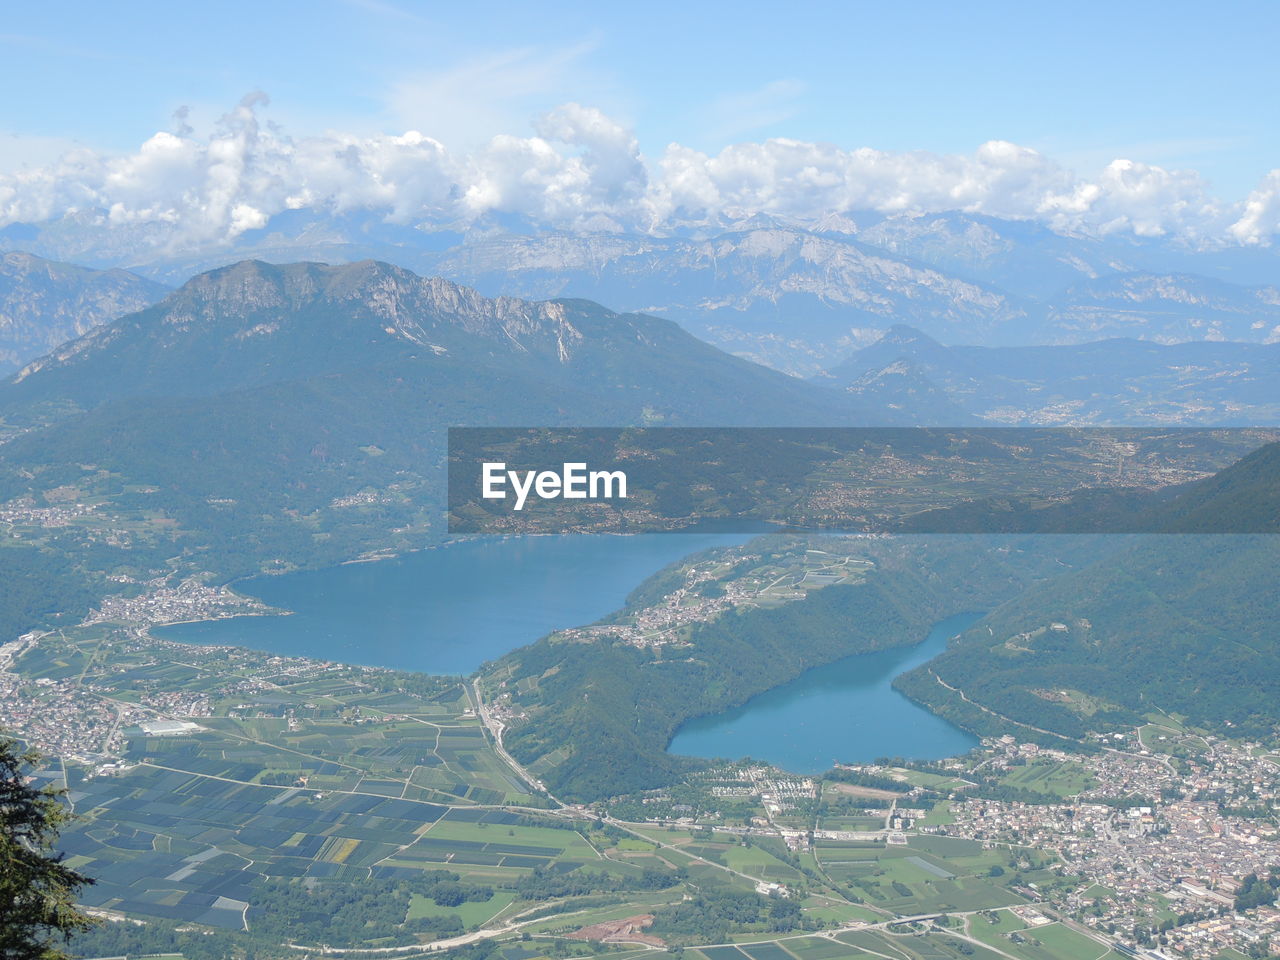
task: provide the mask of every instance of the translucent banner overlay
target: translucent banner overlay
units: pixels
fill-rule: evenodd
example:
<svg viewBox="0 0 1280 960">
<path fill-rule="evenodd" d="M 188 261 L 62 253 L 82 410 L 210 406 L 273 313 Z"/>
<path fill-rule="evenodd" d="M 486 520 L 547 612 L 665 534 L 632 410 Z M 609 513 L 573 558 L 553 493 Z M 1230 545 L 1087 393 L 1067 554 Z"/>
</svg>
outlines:
<svg viewBox="0 0 1280 960">
<path fill-rule="evenodd" d="M 1280 431 L 1272 429 L 1034 428 L 454 428 L 449 431 L 449 529 L 451 533 L 516 534 L 677 532 L 695 529 L 747 532 L 775 529 L 894 533 L 1257 533 L 1280 531 Z"/>
</svg>

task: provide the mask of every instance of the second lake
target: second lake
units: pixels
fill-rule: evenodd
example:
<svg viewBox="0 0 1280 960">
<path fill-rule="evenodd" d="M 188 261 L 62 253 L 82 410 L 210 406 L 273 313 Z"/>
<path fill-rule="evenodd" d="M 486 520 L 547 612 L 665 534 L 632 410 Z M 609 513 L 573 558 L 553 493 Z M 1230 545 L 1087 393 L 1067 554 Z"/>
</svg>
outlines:
<svg viewBox="0 0 1280 960">
<path fill-rule="evenodd" d="M 790 682 L 760 694 L 732 711 L 693 719 L 680 728 L 669 747 L 671 753 L 702 757 L 738 759 L 747 756 L 802 774 L 816 774 L 831 768 L 835 762 L 866 763 L 885 756 L 918 759 L 938 759 L 965 753 L 979 742 L 975 737 L 916 704 L 891 687 L 894 678 L 945 651 L 947 640 L 981 618 L 982 613 L 965 613 L 938 622 L 920 644 L 872 653 L 856 654 L 824 666 L 812 668 Z"/>
</svg>

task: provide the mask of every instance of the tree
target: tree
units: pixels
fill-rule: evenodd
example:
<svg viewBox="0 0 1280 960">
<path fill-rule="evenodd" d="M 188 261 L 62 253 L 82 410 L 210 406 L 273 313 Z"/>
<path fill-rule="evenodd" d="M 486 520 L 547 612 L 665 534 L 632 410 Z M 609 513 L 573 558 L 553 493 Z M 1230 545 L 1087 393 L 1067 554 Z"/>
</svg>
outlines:
<svg viewBox="0 0 1280 960">
<path fill-rule="evenodd" d="M 60 801 L 60 792 L 47 787 L 37 789 L 28 783 L 28 770 L 39 761 L 34 751 L 20 752 L 13 741 L 0 739 L 0 956 L 6 960 L 54 960 L 67 956 L 57 945 L 73 932 L 88 928 L 96 922 L 75 907 L 76 891 L 94 881 L 62 864 L 63 856 L 52 851 L 52 846 L 69 815 Z"/>
</svg>

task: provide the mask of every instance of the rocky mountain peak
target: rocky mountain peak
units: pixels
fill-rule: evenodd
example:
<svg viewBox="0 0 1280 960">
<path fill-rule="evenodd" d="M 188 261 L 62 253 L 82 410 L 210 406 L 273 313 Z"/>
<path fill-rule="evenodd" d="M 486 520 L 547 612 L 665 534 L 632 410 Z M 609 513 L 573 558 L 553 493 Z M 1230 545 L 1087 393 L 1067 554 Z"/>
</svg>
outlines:
<svg viewBox="0 0 1280 960">
<path fill-rule="evenodd" d="M 520 350 L 532 349 L 534 340 L 551 339 L 564 360 L 571 345 L 582 337 L 562 303 L 529 301 L 510 297 L 487 298 L 474 290 L 438 277 L 424 277 L 392 264 L 371 260 L 333 266 L 317 263 L 274 265 L 251 259 L 194 277 L 165 302 L 167 324 L 201 323 L 238 324 L 241 334 L 273 334 L 287 316 L 316 307 L 331 307 L 353 322 L 375 321 L 384 332 L 443 352 L 436 340 L 448 328 L 501 341 Z"/>
</svg>

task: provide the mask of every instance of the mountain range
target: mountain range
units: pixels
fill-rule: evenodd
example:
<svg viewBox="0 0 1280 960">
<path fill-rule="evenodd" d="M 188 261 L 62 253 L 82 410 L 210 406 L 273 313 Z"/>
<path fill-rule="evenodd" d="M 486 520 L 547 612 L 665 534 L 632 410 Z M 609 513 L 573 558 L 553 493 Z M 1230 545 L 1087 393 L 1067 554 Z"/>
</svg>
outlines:
<svg viewBox="0 0 1280 960">
<path fill-rule="evenodd" d="M 177 549 L 200 550 L 202 569 L 251 570 L 273 561 L 320 563 L 345 559 L 365 548 L 406 548 L 438 536 L 443 500 L 445 429 L 463 425 L 839 425 L 871 422 L 848 397 L 721 352 L 666 320 L 611 311 L 582 299 L 536 302 L 486 297 L 447 281 L 420 277 L 400 267 L 370 261 L 340 266 L 246 262 L 198 276 L 154 306 L 102 326 L 31 363 L 0 386 L 0 421 L 11 434 L 0 447 L 0 500 L 45 504 L 54 490 L 71 489 L 98 502 L 97 510 L 141 546 L 167 558 Z"/>
<path fill-rule="evenodd" d="M 994 346 L 1072 344 L 1122 337 L 1165 343 L 1207 340 L 1263 343 L 1280 338 L 1280 261 L 1273 249 L 1258 247 L 1193 248 L 1162 238 L 1066 235 L 1030 223 L 957 213 L 920 216 L 831 217 L 808 223 L 761 215 L 658 235 L 617 232 L 562 232 L 510 218 L 458 227 L 390 224 L 370 215 L 289 211 L 223 245 L 177 253 L 124 230 L 102 228 L 87 214 L 49 224 L 13 225 L 0 232 L 0 249 L 21 249 L 101 266 L 125 266 L 162 283 L 179 284 L 198 272 L 250 257 L 276 263 L 311 259 L 337 263 L 375 258 L 472 286 L 485 295 L 530 298 L 591 298 L 620 310 L 652 313 L 678 321 L 696 335 L 736 353 L 792 373 L 812 375 L 835 365 L 895 324 L 904 322 L 945 343 Z"/>
<path fill-rule="evenodd" d="M 1135 424 L 1268 425 L 1280 418 L 1280 400 L 1270 386 L 1280 366 L 1280 345 L 1194 340 L 1168 345 L 1126 336 L 1056 347 L 1010 347 L 946 346 L 919 328 L 895 322 L 887 328 L 858 328 L 858 345 L 840 362 L 813 375 L 814 383 L 845 390 L 855 402 L 899 423 L 1036 425 Z M 10 252 L 0 262 L 0 373 L 12 371 L 100 324 L 154 303 L 171 292 L 164 286 L 119 269 L 97 270 Z M 545 282 L 533 285 L 548 293 L 572 285 L 549 260 L 536 260 L 547 240 L 528 240 L 523 255 L 507 240 L 472 245 L 466 265 L 457 250 L 445 266 L 497 287 L 501 255 L 515 256 L 515 270 L 545 270 Z M 1127 273 L 1085 285 L 1098 299 L 1103 292 L 1140 284 L 1140 277 Z M 750 339 L 741 327 L 699 331 L 714 340 L 721 332 L 721 347 L 732 352 Z M 805 352 L 807 370 L 824 354 L 793 336 L 784 343 Z M 566 239 L 567 249 L 578 257 L 593 248 L 591 242 Z M 612 241 L 601 241 L 595 253 L 607 259 Z M 655 278 L 650 292 L 657 296 L 667 289 Z M 685 327 L 696 326 L 695 312 L 685 314 Z M 771 332 L 764 338 L 777 346 L 785 341 Z M 954 333 L 963 336 L 965 322 L 957 318 Z M 646 275 L 642 264 L 632 263 L 638 279 Z M 766 350 L 761 362 L 779 359 Z M 1226 286 L 1205 280 L 1206 287 Z"/>
<path fill-rule="evenodd" d="M 1072 242 L 1055 234 L 1047 252 L 1011 250 L 1003 268 L 966 272 L 964 261 L 926 244 L 903 244 L 904 223 L 855 234 L 808 230 L 764 221 L 702 239 L 568 236 L 502 237 L 464 244 L 433 259 L 431 270 L 493 292 L 533 296 L 583 295 L 676 319 L 697 335 L 726 349 L 794 373 L 811 373 L 874 339 L 894 323 L 908 323 L 945 342 L 984 345 L 1073 344 L 1125 336 L 1164 343 L 1205 340 L 1264 342 L 1280 335 L 1280 288 L 1268 284 L 1249 286 L 1187 272 L 1163 272 L 1104 257 L 1092 245 L 1077 239 L 1075 254 L 1061 249 Z M 961 246 L 970 251 L 994 230 L 975 220 L 968 231 L 980 239 Z"/>
</svg>

